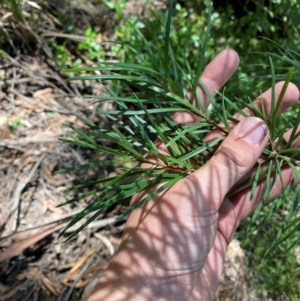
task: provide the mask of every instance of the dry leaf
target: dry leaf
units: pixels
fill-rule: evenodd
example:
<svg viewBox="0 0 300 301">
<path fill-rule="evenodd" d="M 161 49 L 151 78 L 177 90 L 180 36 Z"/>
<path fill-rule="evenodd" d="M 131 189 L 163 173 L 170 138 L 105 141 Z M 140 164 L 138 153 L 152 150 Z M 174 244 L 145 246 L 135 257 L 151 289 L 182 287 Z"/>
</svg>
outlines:
<svg viewBox="0 0 300 301">
<path fill-rule="evenodd" d="M 73 267 L 68 273 L 68 277 L 72 279 L 73 278 L 75 273 L 84 263 L 87 259 L 95 253 L 96 249 L 91 249 L 82 256 L 82 257 L 77 260 Z"/>
<path fill-rule="evenodd" d="M 33 245 L 45 237 L 60 229 L 66 225 L 66 221 L 65 223 L 57 224 L 53 225 L 49 228 L 45 230 L 45 229 L 40 230 L 39 232 L 25 239 L 15 242 L 4 251 L 4 252 L 0 253 L 0 262 L 2 262 L 10 259 L 20 254 L 27 248 Z"/>
<path fill-rule="evenodd" d="M 0 301 L 11 300 L 12 300 L 12 298 L 17 292 L 23 288 L 24 288 L 25 284 L 23 281 L 22 283 L 18 285 L 14 288 L 13 289 L 9 289 L 9 292 L 1 296 L 0 297 Z"/>
<path fill-rule="evenodd" d="M 40 276 L 40 278 L 42 282 L 46 287 L 53 295 L 58 296 L 61 294 L 60 290 L 56 286 L 50 279 L 43 275 L 43 273 L 41 273 Z"/>
</svg>

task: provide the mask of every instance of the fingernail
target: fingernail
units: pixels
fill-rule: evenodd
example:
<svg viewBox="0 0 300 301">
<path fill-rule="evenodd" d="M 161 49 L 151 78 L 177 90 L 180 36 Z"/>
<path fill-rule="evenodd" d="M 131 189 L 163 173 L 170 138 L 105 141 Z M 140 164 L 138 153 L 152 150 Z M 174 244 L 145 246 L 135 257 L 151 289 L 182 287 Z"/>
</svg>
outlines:
<svg viewBox="0 0 300 301">
<path fill-rule="evenodd" d="M 266 136 L 268 132 L 268 129 L 266 125 L 261 119 L 254 117 L 249 117 L 241 122 L 237 131 L 238 136 L 249 143 L 254 145 L 258 145 L 263 141 Z"/>
</svg>

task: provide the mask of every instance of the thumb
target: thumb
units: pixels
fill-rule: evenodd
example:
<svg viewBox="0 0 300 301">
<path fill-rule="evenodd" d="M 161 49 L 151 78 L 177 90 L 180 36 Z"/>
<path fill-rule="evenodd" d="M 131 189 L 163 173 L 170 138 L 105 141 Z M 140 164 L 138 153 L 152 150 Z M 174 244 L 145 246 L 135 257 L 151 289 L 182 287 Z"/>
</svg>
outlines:
<svg viewBox="0 0 300 301">
<path fill-rule="evenodd" d="M 225 196 L 234 185 L 253 168 L 254 165 L 259 158 L 268 141 L 269 135 L 269 131 L 266 125 L 261 119 L 254 117 L 250 117 L 238 123 L 224 140 L 214 155 L 208 163 L 190 176 L 199 189 L 198 193 L 200 193 L 202 198 L 209 201 L 214 210 L 218 211 L 222 203 Z"/>
</svg>

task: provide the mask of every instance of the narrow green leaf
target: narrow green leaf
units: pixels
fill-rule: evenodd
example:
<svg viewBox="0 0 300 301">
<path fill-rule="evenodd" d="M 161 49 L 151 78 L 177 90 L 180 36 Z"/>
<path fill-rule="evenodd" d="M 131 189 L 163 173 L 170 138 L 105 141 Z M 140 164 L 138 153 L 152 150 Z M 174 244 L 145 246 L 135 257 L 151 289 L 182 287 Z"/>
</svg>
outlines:
<svg viewBox="0 0 300 301">
<path fill-rule="evenodd" d="M 298 109 L 297 116 L 293 128 L 292 126 L 292 130 L 289 141 L 284 145 L 284 149 L 289 149 L 294 141 L 299 137 L 300 133 L 299 131 L 297 134 L 298 128 L 299 123 L 300 125 L 300 109 Z"/>
<path fill-rule="evenodd" d="M 176 100 L 174 101 L 178 102 L 178 106 L 181 106 L 185 108 L 191 112 L 198 116 L 202 116 L 202 113 L 193 105 L 189 103 L 189 102 L 182 98 L 170 92 L 166 94 L 173 100 Z"/>
<path fill-rule="evenodd" d="M 77 202 L 86 198 L 90 196 L 93 196 L 100 192 L 101 192 L 106 188 L 104 187 L 99 187 L 101 188 L 94 189 L 89 191 L 85 193 L 83 193 L 78 196 L 77 196 L 57 205 L 58 208 L 61 207 L 72 204 L 73 203 Z"/>
<path fill-rule="evenodd" d="M 223 114 L 223 118 L 222 120 L 225 126 L 227 131 L 230 131 L 231 129 L 230 125 L 229 124 L 227 115 L 227 111 L 225 107 L 225 101 L 224 99 L 225 87 L 222 94 L 222 106 Z"/>
<path fill-rule="evenodd" d="M 100 146 L 101 145 L 93 145 L 85 142 L 72 140 L 63 138 L 58 138 L 58 140 L 64 142 L 78 146 L 82 146 L 81 147 L 93 149 L 98 151 L 122 157 L 128 157 L 128 154 L 125 153 L 118 150 Z"/>
<path fill-rule="evenodd" d="M 164 47 L 165 45 L 164 56 L 165 74 L 168 79 L 169 69 L 169 55 L 170 39 L 171 23 L 172 19 L 174 2 L 173 0 L 169 0 L 168 14 L 167 18 L 166 27 L 165 40 Z"/>
<path fill-rule="evenodd" d="M 287 154 L 291 153 L 294 154 L 292 153 L 299 154 L 300 152 L 300 147 L 296 148 L 292 148 L 284 149 L 278 151 L 278 154 Z"/>
<path fill-rule="evenodd" d="M 282 243 L 288 239 L 290 239 L 294 234 L 299 232 L 300 230 L 300 217 L 299 217 L 297 218 L 296 218 L 288 224 L 285 230 L 285 233 L 282 234 L 282 238 L 278 242 L 277 244 L 281 244 Z M 298 204 L 299 204 L 299 200 L 300 194 L 299 196 L 298 194 L 297 199 Z M 289 231 L 289 232 L 286 231 L 290 230 Z M 298 239 L 297 240 L 298 242 Z"/>
<path fill-rule="evenodd" d="M 275 139 L 276 143 L 274 148 L 275 148 L 277 153 L 279 153 L 278 148 L 280 148 L 282 144 L 283 145 L 285 144 L 284 137 L 284 136 L 286 132 L 286 128 L 285 127 L 281 129 L 278 129 L 280 130 L 276 133 L 275 137 L 277 138 Z"/>
<path fill-rule="evenodd" d="M 207 27 L 202 45 L 201 44 L 201 49 L 199 52 L 200 54 L 198 62 L 197 69 L 195 75 L 193 87 L 193 95 L 192 99 L 194 99 L 196 95 L 197 91 L 198 84 L 201 73 L 202 74 L 204 66 L 205 60 L 204 61 L 206 51 L 208 44 L 211 28 L 211 19 L 212 5 L 210 2 L 209 7 L 209 11 L 207 21 L 208 19 L 207 26 Z"/>
<path fill-rule="evenodd" d="M 271 160 L 268 167 L 266 177 L 266 186 L 265 184 L 266 189 L 259 204 L 258 205 L 251 218 L 251 220 L 247 228 L 247 233 L 249 233 L 253 232 L 254 224 L 258 216 L 261 212 L 264 205 L 270 193 L 270 192 L 274 185 L 277 178 L 277 176 L 276 171 L 274 175 L 273 171 L 274 171 L 273 161 Z"/>
<path fill-rule="evenodd" d="M 83 210 L 80 213 L 76 214 L 73 218 L 68 224 L 61 232 L 58 236 L 62 236 L 70 227 L 74 225 L 83 218 L 92 212 L 97 210 L 102 207 L 101 206 L 105 209 L 101 211 L 101 213 L 105 212 L 106 209 L 107 209 L 116 202 L 119 201 L 123 200 L 135 194 L 136 193 L 134 192 L 139 190 L 135 188 L 134 189 L 130 189 L 121 193 L 119 192 L 114 192 L 112 193 L 108 191 L 95 198 L 91 204 L 90 204 Z M 125 178 L 130 175 L 130 170 L 114 178 L 111 183 L 115 183 Z M 153 182 L 154 181 L 149 181 L 147 184 L 151 186 Z M 104 196 L 105 194 L 108 195 L 106 198 Z M 146 186 L 147 188 L 147 185 L 142 186 L 142 187 Z M 100 200 L 100 204 L 99 206 L 99 202 Z"/>
<path fill-rule="evenodd" d="M 294 66 L 293 68 L 289 70 L 287 77 L 284 84 L 282 88 L 279 96 L 275 107 L 274 110 L 274 116 L 277 116 L 279 109 L 280 106 L 282 102 L 284 95 L 291 80 L 293 76 L 295 70 Z"/>
<path fill-rule="evenodd" d="M 59 141 L 65 142 L 69 144 L 74 144 L 72 145 L 80 146 L 86 148 L 94 149 L 95 150 L 99 150 L 97 145 L 91 144 L 84 142 L 76 140 L 67 139 L 63 138 L 58 138 Z"/>
<path fill-rule="evenodd" d="M 154 198 L 160 193 L 164 191 L 172 186 L 184 177 L 184 175 L 177 175 L 176 177 L 170 180 L 166 183 L 161 186 L 155 190 L 147 194 L 148 195 L 127 210 L 121 215 L 120 214 L 119 218 L 123 217 L 127 215 L 147 202 Z"/>
<path fill-rule="evenodd" d="M 97 185 L 100 184 L 111 181 L 111 180 L 116 177 L 105 177 L 107 178 L 103 178 L 95 180 L 88 181 L 78 184 L 75 185 L 65 190 L 64 191 L 64 192 L 68 192 L 72 191 L 77 190 L 91 186 Z"/>
<path fill-rule="evenodd" d="M 76 171 L 90 168 L 94 168 L 106 166 L 110 166 L 118 164 L 122 164 L 127 163 L 132 161 L 132 158 L 121 158 L 123 159 L 106 160 L 100 161 L 96 161 L 85 164 L 77 165 L 70 168 L 62 169 L 56 172 L 56 174 L 60 174 L 72 172 Z"/>
<path fill-rule="evenodd" d="M 143 158 L 142 154 L 133 148 L 130 142 L 120 131 L 117 126 L 113 126 L 113 130 L 117 133 L 118 137 L 118 138 L 120 141 L 119 143 L 124 145 L 125 150 L 126 149 L 138 158 Z"/>
<path fill-rule="evenodd" d="M 276 105 L 275 94 L 275 71 L 272 59 L 269 56 L 269 60 L 271 68 L 272 81 L 271 94 L 271 109 L 270 124 L 273 124 L 274 122 L 274 110 Z M 272 130 L 274 129 L 271 126 Z"/>
<path fill-rule="evenodd" d="M 153 142 L 150 138 L 148 134 L 145 130 L 145 128 L 140 122 L 137 117 L 139 116 L 136 116 L 131 118 L 132 122 L 134 122 L 136 126 L 141 134 L 142 140 L 143 141 L 145 146 L 147 147 L 148 151 L 157 151 L 156 145 Z"/>
<path fill-rule="evenodd" d="M 153 118 L 146 107 L 140 102 L 139 101 L 139 106 L 143 109 L 148 118 L 148 119 L 157 132 L 158 134 L 157 140 L 158 139 L 159 139 L 166 145 L 168 144 L 168 140 L 164 133 L 160 127 L 160 126 L 157 122 L 155 118 Z M 176 156 L 175 150 L 171 147 L 167 147 L 168 150 L 171 156 L 174 157 Z M 137 99 L 138 101 L 138 96 Z"/>
<path fill-rule="evenodd" d="M 80 72 L 103 71 L 131 71 L 136 73 L 140 73 L 144 74 L 147 73 L 151 74 L 155 76 L 161 76 L 161 74 L 156 71 L 155 70 L 144 65 L 136 64 L 132 63 L 112 62 L 101 62 L 100 66 L 90 67 L 78 67 L 65 70 L 65 72 L 71 72 L 69 73 Z"/>
<path fill-rule="evenodd" d="M 259 117 L 260 118 L 265 122 L 267 123 L 269 122 L 264 113 L 258 109 L 255 105 L 254 106 L 251 100 L 249 103 L 247 103 L 240 99 L 236 98 L 236 100 L 240 102 L 245 108 L 247 108 L 253 112 L 255 116 Z M 246 117 L 248 117 L 250 116 L 246 114 Z"/>
<path fill-rule="evenodd" d="M 223 114 L 222 107 L 217 103 L 215 99 L 207 88 L 203 82 L 199 79 L 198 82 L 198 86 L 199 84 L 204 91 L 210 102 L 214 108 L 216 112 L 221 120 L 223 118 Z"/>
<path fill-rule="evenodd" d="M 95 137 L 99 137 L 111 142 L 117 144 L 123 148 L 124 150 L 129 152 L 134 155 L 138 158 L 142 159 L 144 157 L 139 152 L 132 147 L 131 138 L 126 137 L 118 130 L 117 126 L 113 126 L 115 133 L 107 131 L 107 130 L 100 129 L 100 130 L 94 132 L 93 134 Z M 105 149 L 97 144 L 97 148 L 100 149 L 104 150 Z M 111 150 L 114 152 L 116 152 L 113 150 L 105 147 L 106 151 Z M 94 141 L 94 139 L 89 136 L 88 137 Z M 123 155 L 124 157 L 124 152 Z"/>
<path fill-rule="evenodd" d="M 179 84 L 178 71 L 178 64 L 175 57 L 171 43 L 169 45 L 170 60 L 171 58 L 172 67 L 174 78 L 175 83 L 175 87 L 174 87 L 179 95 L 182 97 L 183 97 L 183 95 L 180 83 Z"/>
<path fill-rule="evenodd" d="M 104 213 L 100 211 L 95 212 L 90 218 L 88 218 L 86 222 L 85 222 L 76 230 L 70 235 L 69 235 L 65 241 L 66 242 L 70 241 L 73 237 L 74 237 L 81 231 L 85 228 L 98 217 L 102 214 Z M 64 234 L 66 230 L 67 230 L 72 226 L 68 226 L 70 227 L 64 229 L 59 235 L 60 238 L 63 234 Z"/>
<path fill-rule="evenodd" d="M 75 81 L 81 80 L 79 81 L 92 80 L 106 81 L 109 80 L 122 80 L 128 82 L 133 82 L 147 84 L 152 85 L 163 88 L 163 86 L 157 81 L 152 79 L 152 78 L 145 76 L 136 76 L 126 75 L 113 74 L 109 75 L 94 75 L 78 76 L 68 79 L 71 81 Z"/>
<path fill-rule="evenodd" d="M 113 115 L 122 115 L 126 116 L 133 115 L 145 115 L 146 113 L 146 111 L 144 110 L 115 110 L 107 111 L 99 109 L 97 109 L 97 112 L 100 114 L 104 114 L 104 115 L 108 114 Z M 162 108 L 148 109 L 147 108 L 147 113 L 152 114 L 157 114 L 173 112 L 185 112 L 189 111 L 185 108 L 175 108 L 169 107 L 171 108 Z M 141 102 L 139 103 L 143 104 L 145 103 Z"/>
<path fill-rule="evenodd" d="M 225 138 L 224 137 L 220 137 L 208 143 L 204 143 L 203 141 L 203 145 L 200 147 L 184 155 L 177 159 L 180 160 L 185 161 L 194 157 L 200 153 L 201 153 L 215 146 L 221 141 Z"/>
<path fill-rule="evenodd" d="M 19 0 L 9 0 L 8 3 L 10 4 L 13 14 L 16 19 L 22 23 L 24 23 L 24 19 L 23 14 L 21 9 L 21 5 Z"/>
<path fill-rule="evenodd" d="M 257 168 L 255 172 L 254 178 L 253 179 L 253 183 L 250 196 L 250 199 L 251 201 L 256 191 L 259 179 L 261 175 L 261 164 L 258 164 Z"/>
<path fill-rule="evenodd" d="M 216 93 L 219 95 L 223 95 L 222 96 L 226 102 L 227 102 L 229 106 L 233 108 L 236 112 L 240 114 L 244 117 L 246 118 L 249 117 L 245 112 L 241 109 L 233 102 L 223 94 L 220 94 L 220 92 Z M 238 101 L 240 100 L 238 99 L 237 99 Z"/>
<path fill-rule="evenodd" d="M 161 69 L 160 71 L 159 64 L 157 58 L 157 53 L 153 53 L 155 52 L 152 50 L 153 45 L 150 44 L 146 39 L 139 29 L 135 26 L 129 22 L 128 22 L 132 27 L 138 35 L 138 36 L 142 38 L 142 39 L 148 55 L 150 56 L 151 60 L 151 64 L 153 69 L 159 73 L 162 74 Z M 135 51 L 134 47 L 132 47 L 128 46 L 134 51 Z M 135 52 L 135 53 L 139 54 L 136 52 Z"/>
<path fill-rule="evenodd" d="M 185 136 L 188 134 L 193 133 L 199 129 L 204 128 L 202 131 L 203 134 L 207 134 L 209 131 L 209 129 L 207 129 L 208 125 L 204 123 L 200 123 L 196 124 L 191 124 L 187 126 L 184 130 L 177 130 L 177 136 L 176 136 L 170 140 L 166 146 L 170 145 L 174 143 L 178 140 L 186 138 Z M 190 142 L 189 138 L 188 140 L 186 140 L 184 141 L 188 143 Z M 198 131 L 197 133 L 199 133 Z M 189 143 L 188 145 L 190 145 Z"/>
<path fill-rule="evenodd" d="M 96 146 L 97 146 L 97 144 L 95 140 L 90 136 L 81 130 L 74 126 L 70 124 L 68 124 L 68 128 L 69 127 L 78 134 L 86 140 L 91 144 L 92 144 Z"/>
<path fill-rule="evenodd" d="M 296 210 L 300 202 L 300 197 L 298 194 L 298 196 L 292 207 L 285 218 L 285 219 L 280 229 L 267 250 L 265 254 L 265 257 L 274 247 L 274 246 L 278 244 L 282 235 L 286 230 L 290 221 Z M 286 196 L 284 195 L 284 193 L 282 197 Z M 291 236 L 289 234 L 289 236 L 287 238 Z"/>
</svg>

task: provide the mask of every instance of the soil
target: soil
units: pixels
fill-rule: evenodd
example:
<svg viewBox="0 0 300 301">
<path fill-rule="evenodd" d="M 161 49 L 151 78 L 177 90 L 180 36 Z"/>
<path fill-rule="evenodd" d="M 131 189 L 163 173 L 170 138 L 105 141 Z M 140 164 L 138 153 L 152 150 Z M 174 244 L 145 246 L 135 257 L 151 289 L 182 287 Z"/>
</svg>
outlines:
<svg viewBox="0 0 300 301">
<path fill-rule="evenodd" d="M 113 13 L 99 4 L 78 1 L 46 1 L 45 6 L 50 11 L 43 11 L 41 25 L 32 43 L 21 38 L 22 26 L 13 19 L 5 8 L 0 8 L 0 13 L 4 27 L 10 36 L 11 50 L 3 56 L 0 65 L 0 229 L 0 300 L 24 301 L 29 300 L 58 301 L 85 300 L 117 249 L 120 242 L 125 220 L 115 222 L 114 217 L 123 209 L 121 205 L 106 215 L 102 216 L 70 241 L 58 237 L 59 232 L 76 212 L 82 210 L 89 201 L 89 198 L 68 206 L 56 207 L 76 194 L 73 190 L 66 194 L 65 190 L 83 181 L 95 179 L 113 172 L 113 169 L 104 169 L 65 174 L 55 174 L 60 169 L 89 162 L 94 154 L 93 152 L 58 141 L 58 137 L 67 138 L 73 133 L 65 124 L 70 123 L 81 129 L 86 126 L 73 114 L 80 115 L 103 127 L 108 126 L 108 121 L 97 115 L 94 100 L 85 98 L 85 94 L 103 94 L 105 89 L 99 84 L 91 85 L 83 82 L 67 82 L 53 61 L 53 56 L 49 43 L 53 38 L 48 32 L 59 32 L 61 26 L 56 18 L 51 12 L 53 7 L 60 7 L 61 12 L 68 13 L 75 18 L 74 23 L 79 27 L 97 23 L 98 33 L 107 40 L 115 39 L 114 26 L 116 22 Z M 243 300 L 247 291 L 244 254 L 236 242 L 234 247 L 230 247 L 222 282 L 219 287 L 216 300 Z M 124 15 L 137 14 L 141 17 L 145 17 L 145 12 L 142 8 L 141 1 L 127 1 Z M 157 8 L 163 7 L 164 2 L 155 1 L 151 4 Z M 92 63 L 85 59 L 87 64 Z"/>
</svg>

